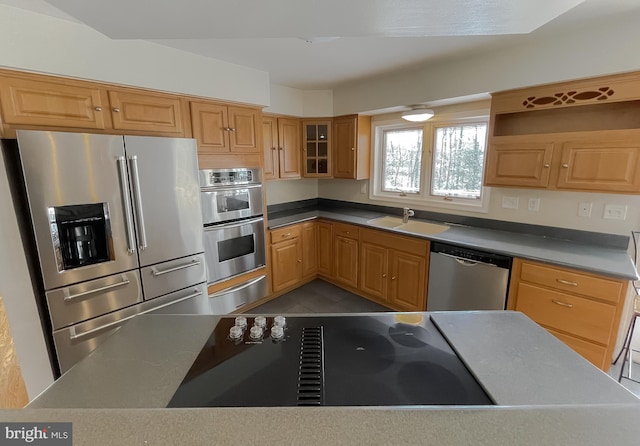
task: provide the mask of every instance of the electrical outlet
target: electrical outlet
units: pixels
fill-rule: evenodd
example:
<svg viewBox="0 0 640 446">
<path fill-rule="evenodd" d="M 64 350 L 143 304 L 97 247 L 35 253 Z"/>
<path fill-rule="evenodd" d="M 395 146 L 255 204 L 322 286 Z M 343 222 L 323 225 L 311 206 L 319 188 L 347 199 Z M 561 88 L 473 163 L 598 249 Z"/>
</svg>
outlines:
<svg viewBox="0 0 640 446">
<path fill-rule="evenodd" d="M 360 189 L 360 194 L 366 194 L 367 192 L 367 190 L 368 182 L 364 181 L 365 182 L 362 182 Z"/>
<path fill-rule="evenodd" d="M 502 202 L 502 207 L 504 208 L 513 209 L 517 209 L 518 205 L 519 197 L 512 197 L 504 196 Z"/>
<path fill-rule="evenodd" d="M 538 212 L 540 207 L 540 198 L 530 198 L 528 201 L 528 209 L 529 211 Z"/>
<path fill-rule="evenodd" d="M 627 207 L 626 205 L 620 205 L 606 204 L 604 208 L 603 219 L 611 219 L 624 220 L 626 219 Z"/>
<path fill-rule="evenodd" d="M 592 207 L 592 203 L 588 202 L 580 202 L 579 205 L 578 216 L 583 217 L 590 217 L 591 215 Z"/>
</svg>

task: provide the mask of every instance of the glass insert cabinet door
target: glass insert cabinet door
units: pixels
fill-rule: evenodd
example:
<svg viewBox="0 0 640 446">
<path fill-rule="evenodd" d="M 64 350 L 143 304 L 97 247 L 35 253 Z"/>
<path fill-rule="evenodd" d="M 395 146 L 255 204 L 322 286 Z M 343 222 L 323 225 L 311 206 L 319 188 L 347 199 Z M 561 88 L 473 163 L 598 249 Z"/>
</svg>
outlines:
<svg viewBox="0 0 640 446">
<path fill-rule="evenodd" d="M 332 175 L 331 168 L 332 164 L 331 159 L 331 130 L 332 124 L 331 120 L 305 121 L 303 123 L 303 136 L 304 140 L 303 149 L 303 155 L 304 177 L 329 177 Z"/>
</svg>

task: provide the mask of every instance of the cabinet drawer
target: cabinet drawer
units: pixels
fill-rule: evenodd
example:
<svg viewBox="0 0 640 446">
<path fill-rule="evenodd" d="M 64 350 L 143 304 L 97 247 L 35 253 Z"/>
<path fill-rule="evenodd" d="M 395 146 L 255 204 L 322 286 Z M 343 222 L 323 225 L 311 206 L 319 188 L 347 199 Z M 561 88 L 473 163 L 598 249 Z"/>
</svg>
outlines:
<svg viewBox="0 0 640 446">
<path fill-rule="evenodd" d="M 391 234 L 378 230 L 362 229 L 360 233 L 361 241 L 384 246 L 393 249 L 403 251 L 425 257 L 428 256 L 429 250 L 429 242 L 415 237 L 408 237 Z"/>
<path fill-rule="evenodd" d="M 523 262 L 520 277 L 521 280 L 565 291 L 608 301 L 616 304 L 620 299 L 623 283 L 619 281 L 582 274 L 568 270 L 561 269 Z"/>
<path fill-rule="evenodd" d="M 616 307 L 611 305 L 522 283 L 518 287 L 518 295 L 516 310 L 524 313 L 540 324 L 563 331 L 604 344 L 608 343 L 614 323 Z"/>
<path fill-rule="evenodd" d="M 334 236 L 340 236 L 344 237 L 359 240 L 359 231 L 360 231 L 359 227 L 352 225 L 340 223 L 334 223 L 333 226 Z"/>
<path fill-rule="evenodd" d="M 563 342 L 584 358 L 599 368 L 603 369 L 606 364 L 605 357 L 606 353 L 606 349 L 605 347 L 564 334 L 551 329 L 547 329 L 551 334 Z"/>
<path fill-rule="evenodd" d="M 293 225 L 291 226 L 287 226 L 282 228 L 276 229 L 270 231 L 270 240 L 272 244 L 300 237 L 301 233 L 301 227 L 298 225 Z"/>
</svg>

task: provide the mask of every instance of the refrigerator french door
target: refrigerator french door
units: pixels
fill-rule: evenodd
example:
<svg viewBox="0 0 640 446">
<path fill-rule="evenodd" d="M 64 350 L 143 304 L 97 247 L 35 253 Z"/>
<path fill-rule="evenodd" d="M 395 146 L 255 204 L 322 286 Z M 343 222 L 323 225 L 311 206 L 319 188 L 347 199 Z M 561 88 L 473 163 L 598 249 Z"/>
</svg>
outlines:
<svg viewBox="0 0 640 446">
<path fill-rule="evenodd" d="M 103 332 L 99 320 L 109 313 L 109 328 L 118 325 L 119 312 L 128 315 L 149 311 L 155 298 L 159 306 L 191 294 L 187 289 L 206 282 L 196 148 L 192 139 L 80 134 L 34 131 L 18 131 L 18 146 L 46 299 L 58 360 L 62 373 L 94 348 L 96 343 L 83 342 L 88 336 L 78 336 L 81 325 L 91 325 L 91 333 Z M 133 308 L 144 303 L 144 308 Z"/>
</svg>

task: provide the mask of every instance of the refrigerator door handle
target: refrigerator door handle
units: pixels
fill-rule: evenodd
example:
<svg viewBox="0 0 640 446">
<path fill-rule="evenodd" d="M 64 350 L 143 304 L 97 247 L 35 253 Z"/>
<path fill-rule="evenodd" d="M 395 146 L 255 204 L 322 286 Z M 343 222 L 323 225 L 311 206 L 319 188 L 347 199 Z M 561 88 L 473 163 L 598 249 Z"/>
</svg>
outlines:
<svg viewBox="0 0 640 446">
<path fill-rule="evenodd" d="M 77 298 L 96 293 L 105 291 L 130 284 L 130 282 L 126 276 L 127 275 L 122 275 L 122 281 L 117 283 L 101 287 L 70 295 L 64 297 L 63 300 L 67 302 L 73 300 Z"/>
<path fill-rule="evenodd" d="M 176 271 L 194 266 L 200 265 L 202 263 L 196 259 L 192 259 L 189 263 L 185 264 L 175 267 L 164 270 L 158 270 L 156 267 L 152 267 L 151 269 L 153 276 L 157 277 L 162 275 Z"/>
<path fill-rule="evenodd" d="M 127 173 L 126 158 L 123 156 L 119 156 L 117 161 L 122 183 L 121 192 L 124 206 L 126 230 L 127 231 L 128 253 L 133 254 L 136 249 L 136 245 L 133 225 L 134 227 L 132 209 L 132 205 L 129 193 L 129 185 Z"/>
<path fill-rule="evenodd" d="M 143 311 L 103 325 L 80 333 L 76 332 L 75 326 L 70 327 L 70 340 L 75 340 L 114 326 L 119 325 L 137 316 L 149 313 L 185 300 L 196 297 L 202 294 L 202 291 L 193 290 L 194 292 L 186 296 Z"/>
<path fill-rule="evenodd" d="M 138 219 L 138 227 L 140 238 L 140 249 L 143 250 L 148 247 L 146 233 L 140 186 L 139 171 L 138 169 L 137 156 L 131 156 L 130 161 L 131 167 L 134 199 L 137 219 Z"/>
</svg>

